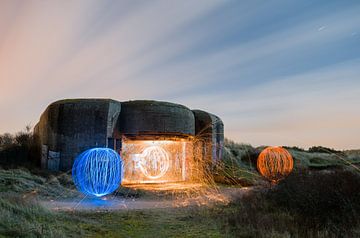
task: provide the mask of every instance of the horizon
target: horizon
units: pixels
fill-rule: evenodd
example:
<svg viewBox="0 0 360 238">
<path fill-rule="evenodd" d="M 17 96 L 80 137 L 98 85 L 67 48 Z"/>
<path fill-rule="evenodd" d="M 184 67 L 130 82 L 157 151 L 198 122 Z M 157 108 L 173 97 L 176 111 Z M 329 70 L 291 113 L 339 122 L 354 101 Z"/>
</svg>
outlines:
<svg viewBox="0 0 360 238">
<path fill-rule="evenodd" d="M 356 1 L 303 1 L 299 2 L 285 1 L 272 2 L 262 1 L 188 1 L 177 2 L 157 1 L 80 1 L 74 2 L 0 1 L 0 100 L 1 119 L 0 134 L 18 132 L 28 125 L 35 126 L 46 107 L 56 100 L 78 98 L 109 98 L 120 101 L 148 99 L 178 103 L 190 108 L 208 111 L 220 117 L 225 124 L 225 137 L 236 142 L 257 146 L 264 145 L 282 145 L 306 148 L 313 146 L 323 146 L 340 150 L 360 149 L 360 117 L 360 78 L 360 2 Z"/>
</svg>

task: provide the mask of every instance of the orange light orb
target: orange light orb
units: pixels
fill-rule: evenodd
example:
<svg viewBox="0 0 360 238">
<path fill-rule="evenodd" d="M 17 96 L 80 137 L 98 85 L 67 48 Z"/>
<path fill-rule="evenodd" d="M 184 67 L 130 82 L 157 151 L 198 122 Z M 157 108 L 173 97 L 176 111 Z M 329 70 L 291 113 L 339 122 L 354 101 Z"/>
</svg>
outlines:
<svg viewBox="0 0 360 238">
<path fill-rule="evenodd" d="M 290 153 L 285 149 L 281 147 L 266 147 L 260 154 L 257 160 L 257 168 L 261 175 L 270 181 L 275 183 L 289 175 L 293 169 L 293 159 Z"/>
</svg>

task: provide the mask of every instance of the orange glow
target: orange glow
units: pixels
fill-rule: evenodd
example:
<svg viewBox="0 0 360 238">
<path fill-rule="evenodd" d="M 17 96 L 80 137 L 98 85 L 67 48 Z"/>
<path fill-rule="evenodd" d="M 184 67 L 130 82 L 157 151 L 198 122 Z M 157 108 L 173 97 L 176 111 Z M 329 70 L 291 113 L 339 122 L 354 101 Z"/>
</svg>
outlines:
<svg viewBox="0 0 360 238">
<path fill-rule="evenodd" d="M 257 160 L 257 167 L 260 174 L 269 180 L 275 183 L 284 178 L 292 172 L 293 166 L 293 159 L 290 153 L 285 149 L 281 147 L 268 147 L 262 151 L 259 156 Z"/>
<path fill-rule="evenodd" d="M 134 189 L 145 190 L 159 195 L 174 196 L 173 206 L 204 205 L 210 205 L 214 203 L 229 203 L 228 197 L 220 193 L 218 187 L 213 178 L 212 170 L 210 169 L 212 161 L 206 153 L 210 145 L 195 137 L 183 138 L 155 138 L 151 140 L 149 138 L 143 139 L 130 139 L 123 136 L 123 140 L 121 155 L 124 162 L 124 176 L 122 186 Z"/>
<path fill-rule="evenodd" d="M 146 184 L 142 183 L 138 184 L 127 184 L 126 187 L 130 188 L 146 190 L 153 191 L 169 191 L 173 193 L 176 193 L 176 191 L 180 191 L 182 192 L 184 190 L 197 191 L 204 188 L 204 184 L 200 183 L 193 183 L 179 182 L 171 183 L 173 182 L 169 182 L 167 183 L 162 183 Z"/>
<path fill-rule="evenodd" d="M 123 143 L 121 155 L 124 161 L 124 170 L 125 172 L 123 180 L 123 184 L 163 183 L 182 182 L 189 181 L 191 178 L 191 169 L 193 158 L 193 144 L 191 140 L 169 140 L 171 139 L 163 140 L 133 140 L 125 139 Z"/>
</svg>

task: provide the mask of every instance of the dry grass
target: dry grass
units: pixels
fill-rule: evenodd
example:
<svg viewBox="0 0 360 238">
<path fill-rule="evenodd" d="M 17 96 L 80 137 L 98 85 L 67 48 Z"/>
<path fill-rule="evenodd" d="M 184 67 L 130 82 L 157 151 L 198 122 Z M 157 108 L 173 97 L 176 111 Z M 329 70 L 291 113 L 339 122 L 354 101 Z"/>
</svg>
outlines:
<svg viewBox="0 0 360 238">
<path fill-rule="evenodd" d="M 0 237 L 82 237 L 86 236 L 97 237 L 250 237 L 360 237 L 360 177 L 356 169 L 360 161 L 360 151 L 346 151 L 339 153 L 320 151 L 318 147 L 312 153 L 296 148 L 288 148 L 295 160 L 295 172 L 275 187 L 269 188 L 256 171 L 256 158 L 263 147 L 257 148 L 247 145 L 226 141 L 225 148 L 224 161 L 218 168 L 216 177 L 218 182 L 239 186 L 264 185 L 263 189 L 256 191 L 225 206 L 185 208 L 159 210 L 114 212 L 54 212 L 37 205 L 36 198 L 44 199 L 71 198 L 79 195 L 72 182 L 70 174 L 62 173 L 50 173 L 21 168 L 11 169 L 0 169 Z M 131 197 L 147 196 L 146 192 L 129 188 L 122 188 L 118 191 L 118 196 Z"/>
<path fill-rule="evenodd" d="M 280 184 L 267 190 L 255 192 L 231 204 L 232 210 L 229 215 L 221 211 L 220 219 L 226 220 L 225 224 L 225 228 L 230 235 L 240 234 L 257 237 L 358 237 L 360 234 L 360 175 L 353 171 L 341 170 L 326 172 L 313 172 L 305 171 L 294 173 L 287 179 L 280 182 Z"/>
</svg>

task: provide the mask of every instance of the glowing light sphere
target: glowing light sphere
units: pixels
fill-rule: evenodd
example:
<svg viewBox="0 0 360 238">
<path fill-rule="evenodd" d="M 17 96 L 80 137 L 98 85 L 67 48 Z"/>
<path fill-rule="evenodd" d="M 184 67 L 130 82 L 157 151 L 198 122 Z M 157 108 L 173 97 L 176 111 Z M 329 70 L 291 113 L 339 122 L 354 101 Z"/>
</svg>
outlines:
<svg viewBox="0 0 360 238">
<path fill-rule="evenodd" d="M 150 146 L 145 149 L 139 157 L 140 159 L 138 164 L 140 164 L 138 166 L 142 172 L 147 178 L 152 179 L 156 179 L 160 178 L 164 176 L 168 170 L 170 165 L 170 161 L 168 152 L 160 146 Z"/>
<path fill-rule="evenodd" d="M 92 148 L 80 154 L 76 159 L 73 165 L 72 172 L 72 176 L 75 184 L 79 191 L 87 195 L 91 195 L 99 197 L 109 194 L 116 190 L 119 186 L 122 180 L 123 172 L 123 163 L 119 154 L 115 151 L 111 149 L 107 148 Z"/>
<path fill-rule="evenodd" d="M 260 174 L 269 180 L 275 183 L 289 175 L 293 169 L 293 159 L 290 153 L 285 149 L 281 147 L 266 147 L 260 154 L 257 160 L 257 167 Z"/>
</svg>

